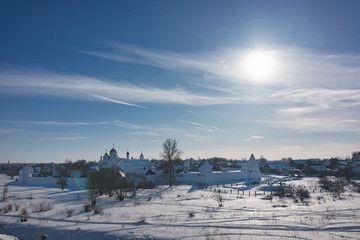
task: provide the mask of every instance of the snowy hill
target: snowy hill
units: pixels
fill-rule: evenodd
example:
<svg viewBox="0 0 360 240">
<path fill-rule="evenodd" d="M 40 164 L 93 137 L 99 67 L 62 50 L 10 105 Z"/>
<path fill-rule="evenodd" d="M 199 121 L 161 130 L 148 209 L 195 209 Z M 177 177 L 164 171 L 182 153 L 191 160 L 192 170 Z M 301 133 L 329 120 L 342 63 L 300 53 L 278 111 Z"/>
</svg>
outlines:
<svg viewBox="0 0 360 240">
<path fill-rule="evenodd" d="M 195 186 L 186 185 L 176 186 L 172 190 L 165 186 L 161 186 L 154 189 L 139 190 L 136 196 L 126 198 L 124 201 L 118 201 L 116 197 L 100 196 L 97 203 L 102 209 L 99 214 L 84 211 L 84 204 L 89 202 L 86 194 L 79 189 L 65 189 L 36 186 L 23 186 L 15 182 L 9 182 L 6 200 L 0 203 L 1 211 L 0 234 L 14 235 L 20 239 L 69 239 L 315 239 L 357 239 L 360 233 L 359 219 L 360 219 L 359 193 L 347 189 L 340 198 L 334 198 L 332 194 L 320 190 L 316 178 L 305 178 L 301 180 L 293 180 L 277 176 L 266 176 L 260 185 L 244 185 L 244 183 L 214 186 L 201 189 Z M 295 203 L 293 199 L 270 196 L 281 183 L 287 185 L 302 186 L 310 191 L 311 197 L 303 202 Z M 2 175 L 0 178 L 2 191 L 4 184 L 10 181 L 8 177 Z M 19 221 L 24 208 L 28 214 L 27 221 Z M 222 207 L 219 200 L 221 196 Z M 12 205 L 10 211 L 8 205 Z"/>
</svg>

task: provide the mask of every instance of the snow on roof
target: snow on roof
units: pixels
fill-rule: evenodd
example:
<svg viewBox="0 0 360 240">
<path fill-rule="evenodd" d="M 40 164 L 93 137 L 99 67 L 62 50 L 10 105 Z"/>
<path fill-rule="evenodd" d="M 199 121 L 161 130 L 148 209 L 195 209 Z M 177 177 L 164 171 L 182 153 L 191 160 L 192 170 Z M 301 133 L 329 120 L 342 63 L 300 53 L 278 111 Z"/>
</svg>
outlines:
<svg viewBox="0 0 360 240">
<path fill-rule="evenodd" d="M 328 169 L 323 165 L 311 165 L 310 167 L 315 170 L 320 172 L 323 171 L 327 171 Z"/>
<path fill-rule="evenodd" d="M 275 161 L 277 162 L 268 162 L 268 166 L 272 169 L 278 169 L 280 170 L 284 168 L 288 168 L 289 167 L 287 162 Z"/>
<path fill-rule="evenodd" d="M 128 165 L 137 166 L 153 166 L 153 165 L 149 160 L 145 160 L 131 159 L 122 159 L 120 160 L 123 164 L 124 163 Z"/>
<path fill-rule="evenodd" d="M 296 163 L 294 164 L 304 164 L 305 165 L 308 160 L 305 160 L 302 159 L 298 160 L 292 160 Z"/>
</svg>

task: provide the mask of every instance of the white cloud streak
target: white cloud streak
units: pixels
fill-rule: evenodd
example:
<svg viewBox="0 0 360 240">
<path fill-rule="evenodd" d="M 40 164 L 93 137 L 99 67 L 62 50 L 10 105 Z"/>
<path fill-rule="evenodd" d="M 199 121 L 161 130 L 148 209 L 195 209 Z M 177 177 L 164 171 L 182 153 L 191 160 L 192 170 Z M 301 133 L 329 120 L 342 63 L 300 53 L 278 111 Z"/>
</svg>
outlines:
<svg viewBox="0 0 360 240">
<path fill-rule="evenodd" d="M 125 122 L 116 120 L 112 122 L 113 125 L 123 127 L 129 129 L 148 129 L 149 127 L 142 125 L 141 125 L 130 123 Z"/>
<path fill-rule="evenodd" d="M 70 122 L 52 121 L 1 121 L 4 122 L 19 125 L 42 125 L 59 126 L 74 126 L 89 125 L 98 124 L 98 123 L 80 122 Z"/>
<path fill-rule="evenodd" d="M 137 107 L 146 109 L 145 108 L 145 107 L 138 105 L 125 102 L 111 99 L 103 96 L 95 95 L 91 95 L 93 96 L 100 99 L 107 101 L 116 103 L 125 105 Z"/>
<path fill-rule="evenodd" d="M 218 128 L 214 126 L 211 126 L 195 122 L 191 121 L 188 121 L 180 119 L 178 120 L 185 123 L 188 123 L 196 127 L 197 129 L 202 130 L 208 132 L 220 132 L 222 131 Z"/>
<path fill-rule="evenodd" d="M 140 131 L 136 132 L 131 132 L 128 134 L 133 135 L 145 135 L 154 136 L 158 136 L 158 134 L 151 132 L 147 132 Z"/>
<path fill-rule="evenodd" d="M 339 120 L 339 116 L 334 116 L 329 118 L 310 118 L 304 117 L 290 118 L 285 121 L 279 121 L 275 123 L 277 125 L 297 130 L 299 133 L 316 132 L 336 132 L 340 133 L 347 132 L 360 132 L 360 126 L 359 122 L 354 122 L 347 120 Z"/>
<path fill-rule="evenodd" d="M 57 137 L 53 138 L 49 138 L 52 140 L 82 140 L 88 138 L 86 137 Z"/>
<path fill-rule="evenodd" d="M 257 136 L 253 135 L 255 136 L 250 136 L 250 138 L 255 139 L 263 139 L 265 137 L 261 136 Z"/>
<path fill-rule="evenodd" d="M 143 87 L 123 82 L 114 82 L 95 79 L 77 75 L 64 75 L 43 71 L 37 71 L 19 70 L 13 71 L 0 69 L 0 93 L 23 95 L 50 95 L 64 98 L 107 101 L 125 105 L 143 108 L 145 107 L 130 102 L 143 103 L 164 103 L 193 105 L 197 106 L 223 104 L 240 102 L 242 100 L 238 97 L 218 96 L 208 96 L 192 93 L 184 89 L 178 87 L 170 89 L 151 87 Z"/>
</svg>

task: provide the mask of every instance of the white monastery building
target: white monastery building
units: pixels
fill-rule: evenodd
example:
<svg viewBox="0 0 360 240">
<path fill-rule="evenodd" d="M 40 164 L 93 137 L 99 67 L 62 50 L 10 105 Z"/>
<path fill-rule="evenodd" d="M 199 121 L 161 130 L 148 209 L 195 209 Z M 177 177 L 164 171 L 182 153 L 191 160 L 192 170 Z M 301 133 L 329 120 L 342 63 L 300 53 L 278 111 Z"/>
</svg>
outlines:
<svg viewBox="0 0 360 240">
<path fill-rule="evenodd" d="M 242 163 L 241 170 L 229 171 L 213 171 L 211 166 L 206 160 L 199 168 L 199 172 L 187 172 L 187 171 L 175 174 L 175 179 L 178 184 L 194 184 L 201 183 L 209 185 L 241 182 L 239 181 L 250 182 L 261 182 L 261 173 L 259 169 L 259 165 L 252 153 L 249 160 Z M 167 184 L 168 176 L 160 171 L 156 171 L 151 161 L 145 159 L 143 153 L 141 153 L 138 159 L 130 158 L 127 150 L 125 158 L 120 158 L 117 153 L 117 152 L 113 146 L 108 155 L 107 151 L 103 156 L 101 156 L 97 166 L 94 170 L 101 168 L 119 168 L 123 174 L 134 173 L 145 176 L 147 180 L 159 185 Z M 32 177 L 33 170 L 28 166 L 24 166 L 22 170 L 19 173 L 19 180 L 20 184 L 52 185 L 55 186 L 58 178 L 54 177 Z M 86 178 L 79 178 L 67 178 L 68 186 L 72 186 L 85 187 Z"/>
<path fill-rule="evenodd" d="M 132 172 L 141 175 L 153 175 L 155 174 L 155 170 L 152 163 L 147 159 L 145 159 L 143 153 L 140 154 L 139 159 L 130 158 L 129 156 L 129 152 L 126 153 L 126 158 L 122 158 L 118 157 L 116 149 L 113 147 L 110 151 L 108 155 L 107 151 L 103 156 L 101 156 L 99 161 L 98 164 L 98 168 L 112 168 L 117 167 L 121 169 L 125 174 Z"/>
</svg>

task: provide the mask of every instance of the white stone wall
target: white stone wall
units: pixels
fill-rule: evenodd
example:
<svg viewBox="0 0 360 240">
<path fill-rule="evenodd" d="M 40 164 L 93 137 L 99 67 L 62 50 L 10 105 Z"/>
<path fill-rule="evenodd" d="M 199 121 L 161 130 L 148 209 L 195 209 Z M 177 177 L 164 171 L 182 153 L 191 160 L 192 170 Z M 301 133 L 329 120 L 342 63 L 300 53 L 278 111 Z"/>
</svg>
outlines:
<svg viewBox="0 0 360 240">
<path fill-rule="evenodd" d="M 56 183 L 59 178 L 57 177 L 29 177 L 25 179 L 22 179 L 21 184 L 29 185 L 46 186 L 59 187 Z M 85 183 L 86 179 L 84 178 L 77 178 L 75 181 L 75 178 L 64 178 L 67 179 L 67 183 L 68 187 L 76 187 L 85 188 Z"/>
</svg>

